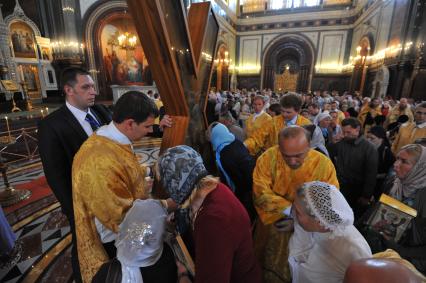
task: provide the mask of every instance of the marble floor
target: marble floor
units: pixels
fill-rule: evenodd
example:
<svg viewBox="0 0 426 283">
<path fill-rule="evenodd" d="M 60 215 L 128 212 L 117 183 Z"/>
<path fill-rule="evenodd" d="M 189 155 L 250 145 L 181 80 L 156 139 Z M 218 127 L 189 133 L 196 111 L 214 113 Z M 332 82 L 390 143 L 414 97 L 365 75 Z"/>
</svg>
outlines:
<svg viewBox="0 0 426 283">
<path fill-rule="evenodd" d="M 10 283 L 19 282 L 72 282 L 71 276 L 70 251 L 71 238 L 69 226 L 66 218 L 61 212 L 59 204 L 52 194 L 48 194 L 40 199 L 13 210 L 9 208 L 3 208 L 10 224 L 18 239 L 15 246 L 16 257 L 10 261 L 0 261 L 0 282 Z M 13 168 L 8 175 L 10 184 L 17 187 L 26 185 L 30 186 L 35 182 L 41 187 L 45 181 L 41 164 L 39 160 L 34 160 L 30 163 L 22 164 L 21 168 Z M 161 140 L 147 138 L 134 145 L 135 151 L 139 158 L 141 164 L 152 165 L 157 160 Z"/>
</svg>

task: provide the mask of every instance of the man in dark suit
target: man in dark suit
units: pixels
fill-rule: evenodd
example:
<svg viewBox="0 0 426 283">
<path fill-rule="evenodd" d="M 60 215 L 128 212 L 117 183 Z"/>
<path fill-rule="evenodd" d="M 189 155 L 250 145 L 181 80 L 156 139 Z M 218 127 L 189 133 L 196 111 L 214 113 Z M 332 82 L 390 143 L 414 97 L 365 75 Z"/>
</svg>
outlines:
<svg viewBox="0 0 426 283">
<path fill-rule="evenodd" d="M 104 105 L 94 105 L 96 92 L 94 82 L 89 73 L 83 69 L 77 68 L 69 68 L 64 70 L 61 76 L 61 84 L 66 97 L 66 104 L 46 117 L 38 125 L 38 131 L 39 151 L 45 175 L 48 183 L 61 205 L 62 211 L 69 220 L 72 237 L 72 264 L 74 280 L 81 283 L 81 277 L 77 254 L 73 207 L 72 194 L 71 171 L 73 159 L 83 142 L 99 127 L 111 121 L 111 114 Z"/>
</svg>

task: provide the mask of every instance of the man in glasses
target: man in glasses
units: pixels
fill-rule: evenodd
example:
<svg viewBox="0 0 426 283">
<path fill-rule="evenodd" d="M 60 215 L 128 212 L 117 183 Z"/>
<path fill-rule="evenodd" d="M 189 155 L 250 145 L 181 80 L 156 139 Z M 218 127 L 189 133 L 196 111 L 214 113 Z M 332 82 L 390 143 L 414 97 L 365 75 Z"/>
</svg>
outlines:
<svg viewBox="0 0 426 283">
<path fill-rule="evenodd" d="M 288 242 L 291 235 L 291 220 L 289 216 L 296 189 L 306 182 L 315 181 L 320 181 L 329 183 L 339 187 L 334 166 L 326 156 L 310 148 L 310 136 L 304 128 L 297 126 L 291 126 L 283 129 L 278 136 L 278 145 L 271 147 L 259 157 L 253 175 L 253 182 L 254 204 L 259 216 L 260 220 L 256 226 L 254 241 L 255 249 L 263 267 L 264 282 L 291 282 L 288 264 Z"/>
<path fill-rule="evenodd" d="M 426 102 L 422 102 L 415 108 L 414 115 L 414 122 L 410 122 L 405 124 L 400 128 L 396 138 L 392 146 L 392 150 L 395 155 L 398 152 L 400 148 L 408 144 L 414 143 L 417 139 L 426 137 Z"/>
</svg>

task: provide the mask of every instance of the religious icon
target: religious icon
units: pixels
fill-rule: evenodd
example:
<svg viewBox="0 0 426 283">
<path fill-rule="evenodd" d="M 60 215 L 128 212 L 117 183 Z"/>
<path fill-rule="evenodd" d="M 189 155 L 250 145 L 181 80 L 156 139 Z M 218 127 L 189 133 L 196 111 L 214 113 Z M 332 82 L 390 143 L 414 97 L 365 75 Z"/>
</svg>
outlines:
<svg viewBox="0 0 426 283">
<path fill-rule="evenodd" d="M 14 81 L 10 80 L 1 80 L 1 82 L 5 90 L 10 91 L 18 91 L 18 86 Z"/>
<path fill-rule="evenodd" d="M 101 38 L 102 58 L 105 76 L 108 84 L 127 85 L 152 85 L 152 76 L 150 76 L 150 72 L 144 52 L 137 36 L 136 31 L 130 19 L 127 19 L 127 14 L 120 18 L 114 18 L 111 20 L 107 20 L 106 24 L 101 29 Z M 136 39 L 135 45 L 131 38 Z M 129 37 L 123 41 L 123 37 L 127 37 Z M 126 41 L 130 45 L 126 46 Z M 136 37 L 132 38 L 134 34 Z"/>
<path fill-rule="evenodd" d="M 17 22 L 13 22 L 10 27 L 11 40 L 14 53 L 15 57 L 26 58 L 36 58 L 34 35 L 34 33 L 30 26 L 23 22 L 19 21 Z"/>
<path fill-rule="evenodd" d="M 395 242 L 399 241 L 411 220 L 413 218 L 417 215 L 417 211 L 393 198 L 386 195 L 382 194 L 375 210 L 368 220 L 367 224 L 375 231 L 381 234 L 385 237 Z"/>
</svg>

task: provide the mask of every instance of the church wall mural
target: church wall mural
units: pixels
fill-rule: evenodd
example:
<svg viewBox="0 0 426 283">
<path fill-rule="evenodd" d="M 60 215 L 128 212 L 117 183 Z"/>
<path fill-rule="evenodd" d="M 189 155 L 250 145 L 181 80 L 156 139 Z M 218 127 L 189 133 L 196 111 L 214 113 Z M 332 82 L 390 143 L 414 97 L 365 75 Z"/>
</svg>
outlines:
<svg viewBox="0 0 426 283">
<path fill-rule="evenodd" d="M 113 17 L 106 21 L 101 28 L 100 37 L 101 46 L 102 62 L 105 70 L 106 82 L 109 85 L 147 85 L 152 84 L 152 78 L 150 78 L 150 73 L 147 61 L 132 21 L 129 17 L 125 15 L 120 17 Z M 131 38 L 134 34 L 136 37 L 136 44 L 132 47 L 128 47 L 120 46 L 118 39 L 120 35 L 126 35 L 126 32 Z"/>
<path fill-rule="evenodd" d="M 14 51 L 15 57 L 26 58 L 36 58 L 35 46 L 34 41 L 34 34 L 32 29 L 26 24 L 23 22 L 19 21 L 11 24 L 10 28 L 10 32 L 13 51 Z"/>
</svg>

